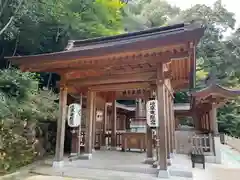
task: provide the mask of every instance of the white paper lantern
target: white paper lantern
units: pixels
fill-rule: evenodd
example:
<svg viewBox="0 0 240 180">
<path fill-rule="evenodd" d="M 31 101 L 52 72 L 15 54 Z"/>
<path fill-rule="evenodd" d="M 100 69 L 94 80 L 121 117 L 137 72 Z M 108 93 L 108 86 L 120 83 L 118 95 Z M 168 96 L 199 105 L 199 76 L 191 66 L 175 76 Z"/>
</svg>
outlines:
<svg viewBox="0 0 240 180">
<path fill-rule="evenodd" d="M 149 100 L 146 104 L 147 117 L 146 117 L 147 119 L 147 123 L 150 127 L 154 128 L 159 127 L 158 114 L 158 101 L 156 100 Z"/>
<path fill-rule="evenodd" d="M 103 111 L 99 110 L 97 110 L 96 113 L 96 121 L 98 122 L 102 122 L 103 120 Z"/>
<path fill-rule="evenodd" d="M 71 127 L 78 127 L 81 123 L 81 106 L 79 104 L 75 103 L 71 104 L 70 104 L 68 108 L 68 125 Z"/>
</svg>

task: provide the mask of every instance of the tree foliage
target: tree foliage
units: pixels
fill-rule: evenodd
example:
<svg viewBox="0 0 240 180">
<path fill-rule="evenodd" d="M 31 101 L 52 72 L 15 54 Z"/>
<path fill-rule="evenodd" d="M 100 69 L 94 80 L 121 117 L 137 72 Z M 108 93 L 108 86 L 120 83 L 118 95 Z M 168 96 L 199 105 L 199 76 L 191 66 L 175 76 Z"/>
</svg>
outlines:
<svg viewBox="0 0 240 180">
<path fill-rule="evenodd" d="M 201 24 L 206 28 L 204 37 L 201 40 L 197 48 L 197 85 L 196 89 L 200 89 L 206 87 L 205 79 L 208 73 L 214 73 L 217 78 L 217 83 L 230 88 L 235 88 L 239 87 L 240 77 L 240 63 L 239 59 L 240 55 L 240 30 L 238 29 L 230 36 L 226 38 L 224 35 L 229 29 L 234 30 L 236 20 L 234 17 L 234 13 L 228 11 L 222 4 L 221 0 L 217 0 L 212 7 L 201 4 L 197 4 L 190 8 L 185 10 L 181 10 L 177 7 L 171 6 L 165 1 L 145 0 L 139 0 L 129 4 L 130 16 L 136 17 L 139 19 L 144 19 L 144 28 L 148 28 L 152 27 L 184 22 L 196 22 Z M 218 113 L 219 127 L 221 131 L 233 134 L 238 136 L 240 135 L 239 124 L 240 120 L 239 113 L 239 107 L 240 103 L 239 98 L 235 100 L 231 101 L 221 108 Z M 188 102 L 188 90 L 183 90 L 185 91 L 175 93 L 175 102 Z M 140 22 L 133 18 L 129 20 Z M 139 26 L 136 26 L 136 31 Z M 147 22 L 153 22 L 151 23 L 145 23 Z"/>
<path fill-rule="evenodd" d="M 42 120 L 48 119 L 49 120 L 56 120 L 58 112 L 58 107 L 54 100 L 54 96 L 48 96 L 52 94 L 46 94 L 46 92 L 39 91 L 38 84 L 38 78 L 36 74 L 30 73 L 23 73 L 18 70 L 12 69 L 0 70 L 0 92 L 1 96 L 0 107 L 0 157 L 1 159 L 0 164 L 0 168 L 2 171 L 2 173 L 16 168 L 25 164 L 29 163 L 33 160 L 35 156 L 35 152 L 33 144 L 36 140 L 34 135 L 32 131 L 28 131 L 26 128 L 36 124 Z"/>
<path fill-rule="evenodd" d="M 0 0 L 0 62 L 1 68 L 6 67 L 10 67 L 6 62 L 3 57 L 8 56 L 29 55 L 59 51 L 63 50 L 66 46 L 69 39 L 84 39 L 93 37 L 114 35 L 123 32 L 122 19 L 122 9 L 124 5 L 120 0 L 44 0 L 37 1 L 29 0 Z M 27 163 L 31 162 L 36 155 L 36 149 L 33 147 L 36 142 L 36 136 L 35 128 L 40 121 L 45 120 L 56 121 L 58 114 L 58 105 L 54 102 L 58 97 L 52 92 L 41 91 L 42 87 L 56 84 L 50 79 L 50 83 L 45 79 L 49 77 L 49 72 L 40 74 L 27 73 L 23 73 L 15 69 L 0 70 L 0 96 L 3 100 L 0 104 L 0 168 L 3 173 L 16 168 Z M 57 78 L 57 76 L 51 74 L 51 78 Z"/>
</svg>

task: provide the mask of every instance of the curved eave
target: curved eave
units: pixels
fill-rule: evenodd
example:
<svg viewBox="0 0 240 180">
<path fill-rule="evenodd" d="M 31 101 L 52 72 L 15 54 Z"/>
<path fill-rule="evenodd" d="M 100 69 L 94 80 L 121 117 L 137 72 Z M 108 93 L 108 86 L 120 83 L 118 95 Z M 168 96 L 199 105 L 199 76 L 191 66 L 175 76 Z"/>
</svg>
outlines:
<svg viewBox="0 0 240 180">
<path fill-rule="evenodd" d="M 215 96 L 227 98 L 234 98 L 238 96 L 240 96 L 240 90 L 234 90 L 225 88 L 217 84 L 213 84 L 199 91 L 191 93 L 193 94 L 191 95 L 197 99 L 205 99 L 210 96 Z"/>
<path fill-rule="evenodd" d="M 81 41 L 70 41 L 73 42 L 69 44 L 65 51 L 58 52 L 38 55 L 25 56 L 15 57 L 5 57 L 8 59 L 14 64 L 27 66 L 33 64 L 38 64 L 63 61 L 69 61 L 78 59 L 85 60 L 89 58 L 98 58 L 101 56 L 107 56 L 113 54 L 126 53 L 146 50 L 151 49 L 158 47 L 162 47 L 174 44 L 192 42 L 190 41 L 198 42 L 202 36 L 204 32 L 203 28 L 199 26 L 197 27 L 193 25 L 185 25 L 177 27 L 173 26 L 165 29 L 157 28 L 150 30 L 135 33 L 96 39 Z"/>
</svg>

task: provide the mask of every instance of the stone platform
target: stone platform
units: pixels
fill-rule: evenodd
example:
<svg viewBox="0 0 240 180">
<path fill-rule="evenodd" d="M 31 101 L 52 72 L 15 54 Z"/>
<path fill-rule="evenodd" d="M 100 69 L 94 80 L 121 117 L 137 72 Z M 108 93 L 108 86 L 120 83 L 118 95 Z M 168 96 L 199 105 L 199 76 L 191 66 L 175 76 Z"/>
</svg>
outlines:
<svg viewBox="0 0 240 180">
<path fill-rule="evenodd" d="M 64 167 L 60 169 L 55 169 L 51 167 L 53 162 L 51 159 L 44 162 L 49 166 L 42 169 L 35 169 L 34 172 L 40 174 L 47 174 L 43 172 L 49 172 L 48 174 L 69 176 L 70 177 L 94 179 L 96 177 L 102 179 L 106 179 L 104 178 L 110 179 L 114 178 L 119 179 L 118 176 L 122 179 L 134 179 L 134 177 L 140 177 L 144 179 L 157 179 L 158 169 L 151 166 L 153 165 L 143 164 L 146 157 L 146 153 L 132 152 L 110 151 L 104 150 L 93 152 L 93 158 L 90 160 L 80 160 L 76 159 L 70 162 L 67 156 L 64 160 Z M 190 161 L 188 157 L 183 155 L 175 155 L 172 160 L 172 164 L 169 168 L 169 173 L 172 178 L 176 178 L 180 180 L 191 179 L 192 175 L 192 170 Z"/>
</svg>

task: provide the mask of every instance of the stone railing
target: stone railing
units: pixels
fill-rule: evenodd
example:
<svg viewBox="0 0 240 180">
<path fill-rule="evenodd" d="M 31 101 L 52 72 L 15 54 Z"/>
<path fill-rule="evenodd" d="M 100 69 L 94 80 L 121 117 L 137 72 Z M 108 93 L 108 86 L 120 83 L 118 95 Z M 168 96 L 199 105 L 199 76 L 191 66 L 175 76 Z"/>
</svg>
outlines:
<svg viewBox="0 0 240 180">
<path fill-rule="evenodd" d="M 226 144 L 235 149 L 238 151 L 240 151 L 240 138 L 235 137 L 231 136 L 225 134 L 224 137 L 225 144 Z"/>
</svg>

